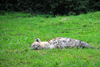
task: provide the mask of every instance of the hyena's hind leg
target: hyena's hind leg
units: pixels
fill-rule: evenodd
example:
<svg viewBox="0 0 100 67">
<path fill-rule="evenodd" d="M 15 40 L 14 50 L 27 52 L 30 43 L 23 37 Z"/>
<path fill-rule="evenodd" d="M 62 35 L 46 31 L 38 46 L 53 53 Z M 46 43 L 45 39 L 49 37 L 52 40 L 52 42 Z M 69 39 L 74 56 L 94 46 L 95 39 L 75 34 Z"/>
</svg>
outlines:
<svg viewBox="0 0 100 67">
<path fill-rule="evenodd" d="M 90 45 L 83 41 L 80 42 L 80 47 L 83 48 L 90 48 Z"/>
<path fill-rule="evenodd" d="M 95 49 L 99 49 L 99 46 L 98 48 L 90 46 L 90 45 L 85 42 L 81 41 L 81 48 L 90 48 Z"/>
</svg>

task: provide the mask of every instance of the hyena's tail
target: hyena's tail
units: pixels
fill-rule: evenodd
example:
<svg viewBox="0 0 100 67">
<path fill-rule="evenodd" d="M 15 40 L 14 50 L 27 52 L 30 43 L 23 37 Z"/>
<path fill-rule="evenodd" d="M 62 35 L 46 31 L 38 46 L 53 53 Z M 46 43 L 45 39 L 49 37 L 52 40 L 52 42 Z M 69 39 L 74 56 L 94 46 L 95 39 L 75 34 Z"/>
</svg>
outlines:
<svg viewBox="0 0 100 67">
<path fill-rule="evenodd" d="M 89 48 L 95 49 L 99 49 L 99 47 L 91 47 Z"/>
</svg>

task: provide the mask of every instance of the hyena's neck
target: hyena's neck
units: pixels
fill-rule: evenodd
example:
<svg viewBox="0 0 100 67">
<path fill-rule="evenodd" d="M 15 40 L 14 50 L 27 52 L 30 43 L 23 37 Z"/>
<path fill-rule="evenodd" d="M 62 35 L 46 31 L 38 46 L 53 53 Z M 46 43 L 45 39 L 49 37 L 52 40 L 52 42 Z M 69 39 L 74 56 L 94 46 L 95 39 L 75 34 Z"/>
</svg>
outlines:
<svg viewBox="0 0 100 67">
<path fill-rule="evenodd" d="M 42 42 L 38 43 L 40 44 L 41 48 L 46 49 L 50 48 L 49 49 L 55 48 L 54 45 L 51 44 L 47 41 Z"/>
</svg>

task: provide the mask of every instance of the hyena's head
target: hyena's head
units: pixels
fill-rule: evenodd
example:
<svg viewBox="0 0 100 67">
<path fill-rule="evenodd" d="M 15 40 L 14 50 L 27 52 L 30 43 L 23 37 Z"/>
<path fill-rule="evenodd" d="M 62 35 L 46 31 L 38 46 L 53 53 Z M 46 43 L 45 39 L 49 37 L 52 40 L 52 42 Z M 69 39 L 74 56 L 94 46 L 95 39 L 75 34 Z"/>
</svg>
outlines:
<svg viewBox="0 0 100 67">
<path fill-rule="evenodd" d="M 38 38 L 34 40 L 36 41 L 32 43 L 31 48 L 32 49 L 37 50 L 41 49 L 40 42 L 42 41 Z"/>
</svg>

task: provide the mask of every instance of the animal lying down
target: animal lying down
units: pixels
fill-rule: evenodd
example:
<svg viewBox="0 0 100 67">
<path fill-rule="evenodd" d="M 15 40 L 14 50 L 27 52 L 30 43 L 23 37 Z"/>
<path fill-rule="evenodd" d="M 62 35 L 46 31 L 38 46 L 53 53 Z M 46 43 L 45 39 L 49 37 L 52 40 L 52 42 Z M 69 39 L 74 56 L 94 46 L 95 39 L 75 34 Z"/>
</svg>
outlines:
<svg viewBox="0 0 100 67">
<path fill-rule="evenodd" d="M 93 48 L 95 47 L 90 47 L 90 45 L 83 41 L 82 41 L 75 39 L 68 38 L 64 37 L 60 37 L 53 39 L 49 41 L 40 42 L 42 41 L 38 38 L 34 40 L 36 41 L 32 43 L 31 48 L 32 49 L 36 50 L 43 49 L 48 49 L 59 48 L 63 49 L 67 47 L 74 47 L 87 48 Z"/>
</svg>

